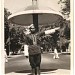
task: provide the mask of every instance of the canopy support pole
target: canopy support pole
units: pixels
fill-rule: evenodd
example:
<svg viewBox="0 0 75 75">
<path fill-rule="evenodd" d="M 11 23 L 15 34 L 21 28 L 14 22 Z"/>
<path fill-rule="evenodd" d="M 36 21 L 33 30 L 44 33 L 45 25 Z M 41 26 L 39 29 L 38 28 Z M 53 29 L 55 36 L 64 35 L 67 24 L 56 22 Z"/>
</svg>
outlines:
<svg viewBox="0 0 75 75">
<path fill-rule="evenodd" d="M 40 31 L 39 30 L 38 21 L 38 14 L 34 14 L 32 15 L 33 17 L 33 22 L 36 32 Z"/>
</svg>

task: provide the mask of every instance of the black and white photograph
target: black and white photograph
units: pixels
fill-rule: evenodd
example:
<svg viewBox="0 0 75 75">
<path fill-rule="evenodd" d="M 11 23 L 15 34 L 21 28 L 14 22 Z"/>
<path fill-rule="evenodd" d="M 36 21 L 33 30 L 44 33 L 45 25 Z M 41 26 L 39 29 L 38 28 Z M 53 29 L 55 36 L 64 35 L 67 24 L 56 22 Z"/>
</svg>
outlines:
<svg viewBox="0 0 75 75">
<path fill-rule="evenodd" d="M 4 17 L 2 25 L 3 33 L 3 39 L 2 37 L 3 42 L 1 48 L 3 57 L 3 73 L 6 75 L 72 75 L 73 73 L 73 15 L 72 11 L 73 12 L 71 8 L 72 8 L 72 1 L 74 0 L 4 0 L 3 5 L 4 14 L 3 15 Z"/>
</svg>

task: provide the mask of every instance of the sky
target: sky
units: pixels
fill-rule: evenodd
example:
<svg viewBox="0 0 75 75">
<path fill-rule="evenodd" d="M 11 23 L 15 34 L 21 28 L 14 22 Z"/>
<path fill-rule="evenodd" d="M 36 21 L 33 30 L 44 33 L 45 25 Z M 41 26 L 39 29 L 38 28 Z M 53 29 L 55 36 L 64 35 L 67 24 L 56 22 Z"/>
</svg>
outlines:
<svg viewBox="0 0 75 75">
<path fill-rule="evenodd" d="M 20 10 L 25 8 L 30 5 L 32 5 L 32 0 L 4 0 L 4 7 L 8 9 L 11 13 L 14 13 Z M 48 8 L 50 8 L 58 12 L 59 10 L 60 12 L 60 6 L 61 5 L 57 4 L 58 0 L 38 0 L 38 6 L 40 6 L 44 7 L 44 6 Z"/>
</svg>

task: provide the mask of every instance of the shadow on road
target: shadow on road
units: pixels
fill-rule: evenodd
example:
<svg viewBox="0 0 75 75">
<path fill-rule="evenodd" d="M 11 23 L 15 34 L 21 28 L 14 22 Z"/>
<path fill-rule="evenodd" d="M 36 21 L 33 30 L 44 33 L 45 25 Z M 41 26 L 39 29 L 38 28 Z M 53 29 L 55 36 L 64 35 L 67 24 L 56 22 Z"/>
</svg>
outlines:
<svg viewBox="0 0 75 75">
<path fill-rule="evenodd" d="M 24 70 L 20 71 L 16 71 L 16 73 L 29 73 L 32 71 L 30 70 Z M 57 70 L 58 69 L 41 69 L 41 72 L 45 72 Z M 32 74 L 28 74 L 30 75 Z"/>
</svg>

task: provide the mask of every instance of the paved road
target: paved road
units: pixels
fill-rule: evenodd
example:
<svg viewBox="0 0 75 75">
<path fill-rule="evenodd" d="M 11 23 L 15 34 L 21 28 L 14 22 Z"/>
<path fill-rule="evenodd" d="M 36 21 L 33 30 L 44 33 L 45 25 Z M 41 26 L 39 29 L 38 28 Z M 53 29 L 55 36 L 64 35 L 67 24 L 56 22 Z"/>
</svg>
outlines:
<svg viewBox="0 0 75 75">
<path fill-rule="evenodd" d="M 48 53 L 44 53 L 43 55 L 42 53 L 42 57 L 41 68 L 41 72 L 43 72 L 54 71 L 59 70 L 60 73 L 60 69 L 65 70 L 70 70 L 70 55 L 62 54 L 59 55 L 60 58 L 58 59 L 53 59 L 53 54 Z M 12 73 L 12 72 L 19 73 L 30 73 L 31 67 L 30 67 L 28 58 L 27 58 L 22 55 L 18 56 L 16 54 L 16 57 L 14 57 L 8 58 L 9 62 L 7 63 L 5 63 L 5 74 Z M 62 72 L 63 72 L 63 71 L 62 70 Z"/>
</svg>

